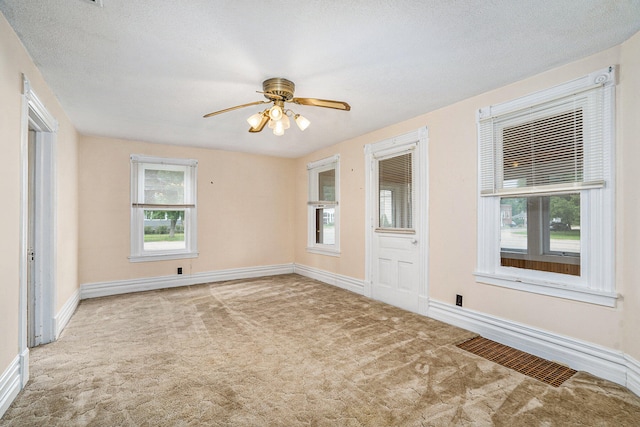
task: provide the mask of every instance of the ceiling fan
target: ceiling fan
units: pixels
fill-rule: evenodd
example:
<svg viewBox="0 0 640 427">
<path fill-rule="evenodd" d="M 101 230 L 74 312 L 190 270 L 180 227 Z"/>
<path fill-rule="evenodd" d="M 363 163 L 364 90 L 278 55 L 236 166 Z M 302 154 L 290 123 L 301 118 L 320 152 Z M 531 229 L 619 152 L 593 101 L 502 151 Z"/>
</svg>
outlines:
<svg viewBox="0 0 640 427">
<path fill-rule="evenodd" d="M 247 120 L 250 125 L 249 132 L 254 133 L 260 132 L 267 124 L 274 134 L 279 136 L 284 134 L 284 130 L 290 128 L 290 122 L 289 117 L 293 117 L 299 128 L 303 131 L 310 125 L 310 121 L 301 115 L 285 108 L 285 103 L 291 103 L 295 104 L 336 109 L 346 111 L 350 111 L 351 107 L 348 103 L 342 101 L 328 100 L 313 98 L 294 98 L 295 85 L 292 81 L 282 78 L 271 78 L 263 81 L 263 91 L 257 91 L 257 93 L 262 93 L 268 101 L 258 101 L 240 105 L 207 114 L 202 117 L 206 118 L 238 109 L 261 104 L 269 104 L 273 103 L 273 106 L 267 108 L 261 112 L 252 115 Z"/>
</svg>

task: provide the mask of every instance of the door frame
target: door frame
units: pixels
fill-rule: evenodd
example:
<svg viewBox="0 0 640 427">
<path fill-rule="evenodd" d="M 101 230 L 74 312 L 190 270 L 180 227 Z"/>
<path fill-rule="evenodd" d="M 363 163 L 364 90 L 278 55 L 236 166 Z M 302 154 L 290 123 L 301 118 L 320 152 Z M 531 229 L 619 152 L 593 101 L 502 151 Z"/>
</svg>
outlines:
<svg viewBox="0 0 640 427">
<path fill-rule="evenodd" d="M 36 131 L 35 146 L 35 168 L 36 172 L 35 193 L 36 214 L 34 220 L 35 241 L 34 282 L 35 286 L 33 295 L 36 296 L 33 313 L 36 339 L 35 345 L 55 341 L 56 273 L 56 263 L 55 250 L 57 238 L 55 225 L 57 220 L 55 205 L 56 195 L 56 176 L 55 163 L 56 137 L 58 129 L 58 122 L 39 99 L 33 90 L 28 79 L 23 74 L 23 99 L 21 121 L 20 231 L 19 280 L 19 321 L 18 340 L 22 388 L 27 383 L 29 376 L 28 362 L 29 352 L 28 298 L 27 293 L 28 282 L 27 277 L 29 244 L 28 240 L 29 210 L 28 174 L 29 162 L 28 142 L 30 129 Z"/>
<path fill-rule="evenodd" d="M 428 293 L 428 249 L 429 245 L 428 214 L 429 210 L 428 199 L 428 130 L 426 126 L 408 133 L 365 145 L 365 266 L 364 295 L 371 298 L 373 294 L 373 285 L 372 281 L 374 264 L 372 257 L 374 252 L 372 247 L 376 224 L 377 196 L 376 192 L 377 186 L 374 170 L 376 157 L 373 155 L 382 155 L 396 151 L 401 151 L 403 147 L 408 147 L 415 143 L 417 148 L 415 152 L 414 167 L 416 172 L 414 177 L 417 188 L 414 203 L 416 234 L 416 238 L 419 242 L 419 277 L 418 306 L 419 314 L 427 315 L 429 298 Z"/>
</svg>

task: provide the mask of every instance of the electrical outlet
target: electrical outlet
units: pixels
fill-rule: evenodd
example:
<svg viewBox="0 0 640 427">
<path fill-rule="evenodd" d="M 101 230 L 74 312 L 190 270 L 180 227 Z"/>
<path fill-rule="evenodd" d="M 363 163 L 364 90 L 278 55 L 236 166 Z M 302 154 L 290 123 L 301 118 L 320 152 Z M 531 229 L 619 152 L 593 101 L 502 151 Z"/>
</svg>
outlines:
<svg viewBox="0 0 640 427">
<path fill-rule="evenodd" d="M 456 305 L 462 307 L 463 303 L 462 304 L 463 299 L 462 295 L 457 294 L 456 297 Z"/>
<path fill-rule="evenodd" d="M 184 272 L 183 271 L 182 267 L 178 267 L 177 270 L 177 274 L 180 275 Z"/>
</svg>

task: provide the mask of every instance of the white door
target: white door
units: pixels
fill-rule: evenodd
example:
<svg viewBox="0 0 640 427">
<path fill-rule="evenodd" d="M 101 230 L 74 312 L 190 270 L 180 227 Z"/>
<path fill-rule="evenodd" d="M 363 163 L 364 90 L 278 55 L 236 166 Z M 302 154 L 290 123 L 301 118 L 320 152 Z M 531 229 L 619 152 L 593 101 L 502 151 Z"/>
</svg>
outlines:
<svg viewBox="0 0 640 427">
<path fill-rule="evenodd" d="M 369 281 L 373 298 L 416 313 L 426 312 L 426 220 L 426 185 L 422 189 L 424 178 L 421 150 L 426 150 L 426 128 L 422 131 L 378 143 L 370 146 L 368 160 L 370 164 L 368 215 L 369 219 L 370 241 Z"/>
</svg>

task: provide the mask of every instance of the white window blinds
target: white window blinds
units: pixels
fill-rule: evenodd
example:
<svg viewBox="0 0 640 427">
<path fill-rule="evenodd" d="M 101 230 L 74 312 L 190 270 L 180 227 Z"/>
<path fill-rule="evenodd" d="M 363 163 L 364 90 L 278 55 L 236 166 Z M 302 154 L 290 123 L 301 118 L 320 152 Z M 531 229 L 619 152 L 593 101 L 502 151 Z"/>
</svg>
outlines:
<svg viewBox="0 0 640 427">
<path fill-rule="evenodd" d="M 602 84 L 573 94 L 502 114 L 479 119 L 481 195 L 522 194 L 567 191 L 604 186 L 603 170 L 604 116 L 604 92 Z"/>
</svg>

